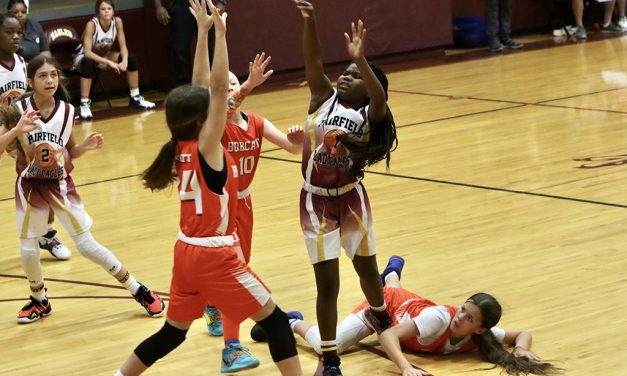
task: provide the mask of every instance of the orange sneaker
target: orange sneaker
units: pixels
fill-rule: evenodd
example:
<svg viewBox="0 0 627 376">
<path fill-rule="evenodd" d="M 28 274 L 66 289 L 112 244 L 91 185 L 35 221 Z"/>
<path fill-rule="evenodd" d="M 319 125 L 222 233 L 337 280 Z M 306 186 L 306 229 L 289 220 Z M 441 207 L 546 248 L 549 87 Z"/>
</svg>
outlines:
<svg viewBox="0 0 627 376">
<path fill-rule="evenodd" d="M 152 291 L 148 289 L 142 284 L 140 282 L 140 288 L 134 296 L 135 300 L 146 309 L 147 313 L 152 317 L 159 317 L 163 315 L 165 307 L 165 303 Z"/>
<path fill-rule="evenodd" d="M 44 300 L 40 302 L 30 295 L 30 302 L 25 305 L 18 314 L 17 318 L 17 322 L 21 324 L 25 324 L 33 322 L 38 320 L 43 317 L 51 314 L 51 306 L 48 299 L 44 299 Z"/>
</svg>

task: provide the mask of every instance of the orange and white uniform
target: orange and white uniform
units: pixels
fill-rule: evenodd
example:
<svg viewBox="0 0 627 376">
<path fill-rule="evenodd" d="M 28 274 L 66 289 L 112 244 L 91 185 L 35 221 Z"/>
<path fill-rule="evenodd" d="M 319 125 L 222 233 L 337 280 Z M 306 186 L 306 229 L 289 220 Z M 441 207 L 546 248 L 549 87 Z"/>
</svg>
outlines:
<svg viewBox="0 0 627 376">
<path fill-rule="evenodd" d="M 348 151 L 345 146 L 336 141 L 336 135 L 345 134 L 358 141 L 367 141 L 370 128 L 368 120 L 368 106 L 356 110 L 341 103 L 335 90 L 333 95 L 327 100 L 313 113 L 308 116 L 305 132 L 305 141 L 303 146 L 302 165 L 303 183 L 300 198 L 300 221 L 306 244 L 312 264 L 328 260 L 339 258 L 341 246 L 345 249 L 347 255 L 352 259 L 355 255 L 370 256 L 376 254 L 376 249 L 370 204 L 365 190 L 358 177 L 349 172 L 352 162 Z"/>
<path fill-rule="evenodd" d="M 210 302 L 236 322 L 242 321 L 261 308 L 270 298 L 269 290 L 244 262 L 239 259 L 233 245 L 237 243 L 234 233 L 237 213 L 238 169 L 229 153 L 225 152 L 226 181 L 222 188 L 222 192 L 215 193 L 208 187 L 205 177 L 216 178 L 220 172 L 213 171 L 201 160 L 202 156 L 198 152 L 198 140 L 178 141 L 175 159 L 179 197 L 181 201 L 180 228 L 174 250 L 174 263 L 168 312 L 168 317 L 177 321 L 189 321 L 201 317 L 206 304 Z"/>
<path fill-rule="evenodd" d="M 13 54 L 14 61 L 11 67 L 0 63 L 0 106 L 6 107 L 22 95 L 24 94 L 28 86 L 27 81 L 26 64 L 23 58 L 17 54 Z"/>
<path fill-rule="evenodd" d="M 70 104 L 55 98 L 55 104 L 50 116 L 36 120 L 38 128 L 28 133 L 21 135 L 18 139 L 19 146 L 16 161 L 17 178 L 15 191 L 18 232 L 18 238 L 27 239 L 42 236 L 48 229 L 48 220 L 49 208 L 53 209 L 56 215 L 68 232 L 73 236 L 89 231 L 93 221 L 85 211 L 70 174 L 73 169 L 71 158 L 66 147 L 72 132 L 74 121 L 74 107 Z M 38 110 L 31 96 L 14 103 L 20 111 Z"/>
<path fill-rule="evenodd" d="M 476 346 L 471 335 L 452 345 L 449 340 L 451 333 L 450 325 L 459 307 L 444 305 L 438 305 L 434 302 L 409 291 L 401 287 L 384 287 L 384 298 L 391 317 L 393 326 L 410 320 L 414 321 L 420 335 L 405 341 L 401 341 L 401 346 L 405 349 L 418 352 L 429 352 L 437 354 L 464 353 L 474 350 Z M 494 326 L 491 330 L 497 339 L 502 342 L 505 335 L 505 330 Z M 368 303 L 364 302 L 352 312 L 364 320 L 363 311 L 368 308 Z"/>
<path fill-rule="evenodd" d="M 222 139 L 222 144 L 224 148 L 233 158 L 237 167 L 239 176 L 238 177 L 239 189 L 237 193 L 238 199 L 238 204 L 236 224 L 236 232 L 240 242 L 240 247 L 247 264 L 250 260 L 253 226 L 253 209 L 251 195 L 251 186 L 257 167 L 260 156 L 261 147 L 263 139 L 264 127 L 264 118 L 252 112 L 242 113 L 242 115 L 249 125 L 246 131 L 236 124 L 231 123 L 227 123 Z"/>
</svg>

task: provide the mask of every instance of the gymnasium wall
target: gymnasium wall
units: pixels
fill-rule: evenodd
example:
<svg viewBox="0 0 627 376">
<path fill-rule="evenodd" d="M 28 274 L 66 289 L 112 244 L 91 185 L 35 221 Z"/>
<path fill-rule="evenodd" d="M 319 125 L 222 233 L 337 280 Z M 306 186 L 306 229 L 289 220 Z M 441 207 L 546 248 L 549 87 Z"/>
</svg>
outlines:
<svg viewBox="0 0 627 376">
<path fill-rule="evenodd" d="M 315 2 L 324 61 L 330 63 L 348 61 L 342 34 L 349 30 L 351 21 L 362 18 L 368 29 L 367 57 L 373 57 L 441 47 L 452 43 L 451 9 L 449 0 L 392 0 L 388 1 L 356 0 L 325 0 Z M 228 38 L 231 69 L 239 76 L 246 76 L 248 67 L 248 61 L 258 52 L 264 51 L 273 56 L 272 67 L 276 72 L 285 72 L 303 69 L 301 44 L 302 22 L 300 14 L 290 0 L 231 0 L 228 9 Z M 156 21 L 153 1 L 144 1 L 144 8 L 121 10 L 116 15 L 123 18 L 129 50 L 137 54 L 140 61 L 140 84 L 166 87 L 172 83 L 172 64 L 169 31 Z M 40 21 L 44 29 L 59 25 L 70 25 L 82 34 L 85 24 L 92 16 L 85 16 Z M 125 78 L 106 71 L 106 89 L 126 87 Z"/>
</svg>

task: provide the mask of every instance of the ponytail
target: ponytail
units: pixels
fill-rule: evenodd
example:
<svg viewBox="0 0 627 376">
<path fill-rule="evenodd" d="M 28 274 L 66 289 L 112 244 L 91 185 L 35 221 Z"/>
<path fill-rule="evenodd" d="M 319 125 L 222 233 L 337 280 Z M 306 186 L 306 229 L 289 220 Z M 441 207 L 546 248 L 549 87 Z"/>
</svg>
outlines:
<svg viewBox="0 0 627 376">
<path fill-rule="evenodd" d="M 176 140 L 171 139 L 163 145 L 158 155 L 152 163 L 142 174 L 142 179 L 145 187 L 151 189 L 151 191 L 158 191 L 166 188 L 175 181 L 175 176 L 173 173 L 173 168 L 176 151 Z"/>
</svg>

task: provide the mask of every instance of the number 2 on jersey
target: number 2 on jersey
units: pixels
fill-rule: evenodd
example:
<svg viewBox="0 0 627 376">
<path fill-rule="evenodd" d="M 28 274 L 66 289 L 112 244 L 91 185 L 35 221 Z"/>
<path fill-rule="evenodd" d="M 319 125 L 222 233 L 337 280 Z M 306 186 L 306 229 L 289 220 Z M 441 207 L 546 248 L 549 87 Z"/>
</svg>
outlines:
<svg viewBox="0 0 627 376">
<path fill-rule="evenodd" d="M 179 194 L 181 201 L 185 201 L 194 200 L 197 215 L 202 215 L 202 196 L 200 187 L 197 175 L 195 171 L 191 170 L 184 170 L 182 173 L 182 179 L 179 184 L 180 185 Z"/>
</svg>

